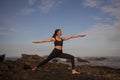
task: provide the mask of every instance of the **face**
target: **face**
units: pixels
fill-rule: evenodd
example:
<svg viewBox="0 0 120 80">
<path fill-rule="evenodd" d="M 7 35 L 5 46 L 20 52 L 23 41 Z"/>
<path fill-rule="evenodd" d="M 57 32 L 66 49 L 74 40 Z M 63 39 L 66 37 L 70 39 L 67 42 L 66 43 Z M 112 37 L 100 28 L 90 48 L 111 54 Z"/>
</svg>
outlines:
<svg viewBox="0 0 120 80">
<path fill-rule="evenodd" d="M 57 33 L 58 36 L 61 36 L 62 35 L 62 31 L 60 29 Z"/>
</svg>

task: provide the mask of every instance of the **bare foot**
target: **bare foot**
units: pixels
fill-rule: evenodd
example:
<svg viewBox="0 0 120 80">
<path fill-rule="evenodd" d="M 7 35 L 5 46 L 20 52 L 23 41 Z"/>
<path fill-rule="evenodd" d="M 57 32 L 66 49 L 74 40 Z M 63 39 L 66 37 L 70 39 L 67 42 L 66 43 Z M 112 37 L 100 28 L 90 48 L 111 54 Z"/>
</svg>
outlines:
<svg viewBox="0 0 120 80">
<path fill-rule="evenodd" d="M 37 68 L 38 67 L 35 67 L 31 69 L 33 70 L 31 71 L 35 71 Z"/>
<path fill-rule="evenodd" d="M 72 70 L 72 74 L 79 74 L 81 73 L 75 70 Z"/>
</svg>

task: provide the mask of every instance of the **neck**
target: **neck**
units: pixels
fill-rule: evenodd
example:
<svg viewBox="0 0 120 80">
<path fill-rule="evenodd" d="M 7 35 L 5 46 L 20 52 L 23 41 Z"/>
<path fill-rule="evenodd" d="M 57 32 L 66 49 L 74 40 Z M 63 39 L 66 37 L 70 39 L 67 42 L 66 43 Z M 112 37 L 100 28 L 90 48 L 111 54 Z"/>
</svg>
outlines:
<svg viewBox="0 0 120 80">
<path fill-rule="evenodd" d="M 60 36 L 56 36 L 56 38 L 60 38 Z"/>
</svg>

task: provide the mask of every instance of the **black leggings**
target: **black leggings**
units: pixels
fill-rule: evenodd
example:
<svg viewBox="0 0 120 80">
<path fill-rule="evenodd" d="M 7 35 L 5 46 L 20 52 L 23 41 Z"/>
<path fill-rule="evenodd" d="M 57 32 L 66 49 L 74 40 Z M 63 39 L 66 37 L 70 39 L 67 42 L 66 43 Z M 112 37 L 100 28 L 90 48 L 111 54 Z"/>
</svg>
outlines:
<svg viewBox="0 0 120 80">
<path fill-rule="evenodd" d="M 47 59 L 44 60 L 37 65 L 37 67 L 39 67 L 43 65 L 52 59 L 57 57 L 60 58 L 64 58 L 72 60 L 71 61 L 72 69 L 74 69 L 75 68 L 74 63 L 74 56 L 67 54 L 62 52 L 62 50 L 59 50 L 55 48 L 53 50 L 47 58 Z"/>
</svg>

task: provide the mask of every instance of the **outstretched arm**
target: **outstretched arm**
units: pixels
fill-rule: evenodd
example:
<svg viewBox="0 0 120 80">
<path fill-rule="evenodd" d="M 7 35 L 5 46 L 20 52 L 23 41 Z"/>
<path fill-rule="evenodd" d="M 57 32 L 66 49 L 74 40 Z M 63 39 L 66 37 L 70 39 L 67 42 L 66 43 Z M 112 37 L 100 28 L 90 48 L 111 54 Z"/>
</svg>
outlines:
<svg viewBox="0 0 120 80">
<path fill-rule="evenodd" d="M 51 39 L 43 40 L 33 41 L 33 43 L 39 43 L 50 42 L 54 41 L 54 38 L 49 38 Z"/>
<path fill-rule="evenodd" d="M 73 38 L 84 37 L 87 35 L 81 34 L 78 35 L 65 37 L 61 39 L 66 40 L 68 40 Z"/>
</svg>

